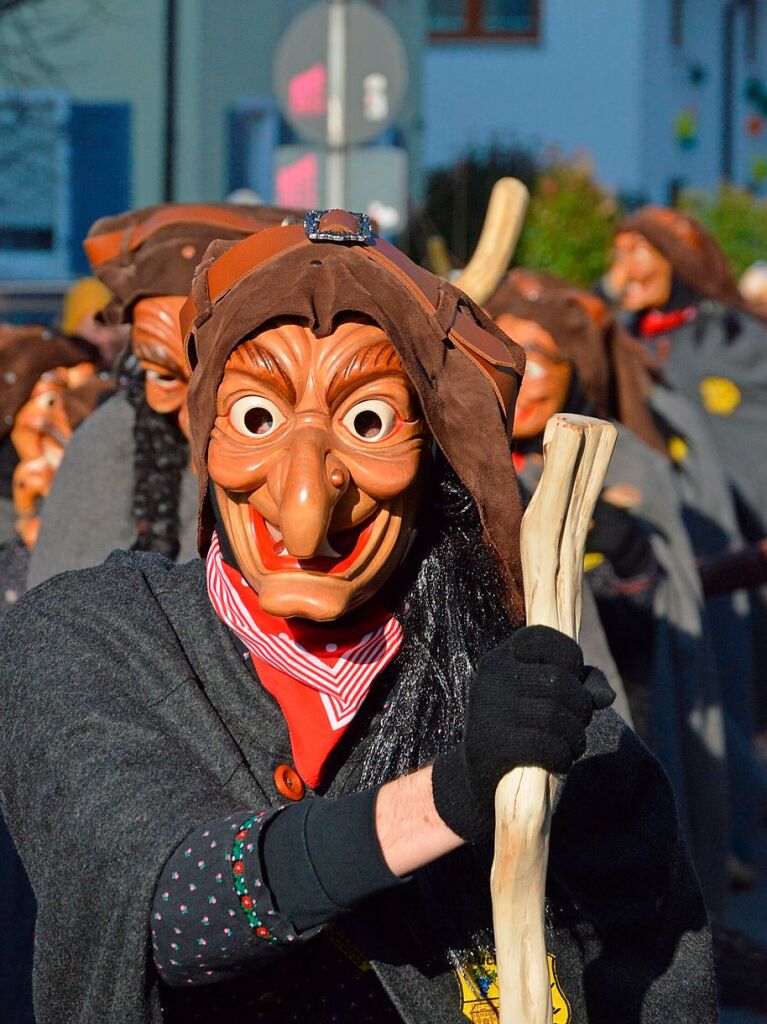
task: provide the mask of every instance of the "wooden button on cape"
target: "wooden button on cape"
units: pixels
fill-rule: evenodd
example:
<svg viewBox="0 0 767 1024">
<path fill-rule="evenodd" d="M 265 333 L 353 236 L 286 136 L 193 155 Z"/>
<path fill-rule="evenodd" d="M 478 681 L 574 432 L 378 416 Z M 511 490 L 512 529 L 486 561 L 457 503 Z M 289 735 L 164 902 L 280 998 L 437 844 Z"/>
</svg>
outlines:
<svg viewBox="0 0 767 1024">
<path fill-rule="evenodd" d="M 278 766 L 275 770 L 274 775 L 274 779 L 277 790 L 285 798 L 295 801 L 301 800 L 305 794 L 305 785 L 303 781 L 294 769 L 287 765 L 283 764 Z"/>
</svg>

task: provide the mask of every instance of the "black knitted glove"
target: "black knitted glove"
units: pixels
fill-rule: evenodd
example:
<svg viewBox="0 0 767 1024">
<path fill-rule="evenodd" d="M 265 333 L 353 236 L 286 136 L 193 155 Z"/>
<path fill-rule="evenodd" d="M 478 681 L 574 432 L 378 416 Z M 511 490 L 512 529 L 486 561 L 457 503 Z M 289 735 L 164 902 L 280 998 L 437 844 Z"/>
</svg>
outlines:
<svg viewBox="0 0 767 1024">
<path fill-rule="evenodd" d="M 630 513 L 602 499 L 598 499 L 593 516 L 593 525 L 587 538 L 587 552 L 601 554 L 609 561 L 618 577 L 625 579 L 652 573 L 656 565 L 650 542 L 643 529 Z"/>
<path fill-rule="evenodd" d="M 494 800 L 497 784 L 506 773 L 520 765 L 535 765 L 557 774 L 565 774 L 586 748 L 586 730 L 595 709 L 606 708 L 616 697 L 602 671 L 585 665 L 579 644 L 558 631 L 544 626 L 524 627 L 484 657 L 478 667 L 470 691 L 462 743 L 436 761 L 433 768 L 433 794 L 438 815 L 458 835 L 471 842 L 486 837 L 494 828 Z"/>
</svg>

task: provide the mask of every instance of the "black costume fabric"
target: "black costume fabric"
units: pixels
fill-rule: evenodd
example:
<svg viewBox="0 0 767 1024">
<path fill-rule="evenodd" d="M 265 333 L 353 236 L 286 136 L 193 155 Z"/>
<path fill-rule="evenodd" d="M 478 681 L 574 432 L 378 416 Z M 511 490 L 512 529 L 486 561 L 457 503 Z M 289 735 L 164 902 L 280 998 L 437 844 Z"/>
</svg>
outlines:
<svg viewBox="0 0 767 1024">
<path fill-rule="evenodd" d="M 155 889 L 170 854 L 203 822 L 282 803 L 272 776 L 276 765 L 291 761 L 286 725 L 274 701 L 255 682 L 231 636 L 210 607 L 201 562 L 176 567 L 154 555 L 120 553 L 98 568 L 52 580 L 24 597 L 5 620 L 0 685 L 0 786 L 3 808 L 33 882 L 39 905 L 35 991 L 38 1024 L 117 1020 L 124 1024 L 160 1023 L 163 1005 L 173 1003 L 150 966 L 148 925 Z M 680 837 L 666 776 L 641 743 L 610 711 L 597 713 L 588 729 L 588 751 L 567 776 L 554 816 L 548 889 L 547 937 L 559 980 L 575 1019 L 594 1024 L 716 1018 L 709 936 L 700 895 Z M 471 948 L 476 923 L 489 929 L 488 880 L 489 850 L 449 858 L 418 874 L 413 887 L 344 919 L 344 929 L 370 960 L 400 1017 L 409 1024 L 465 1021 L 455 969 L 445 961 L 446 945 Z M 395 659 L 345 746 L 325 794 L 335 797 L 362 788 L 369 753 L 396 697 L 401 669 Z M 272 969 L 255 955 L 247 978 L 250 991 L 271 992 Z M 208 1021 L 217 1020 L 229 994 L 216 985 L 197 991 L 197 1006 L 210 999 Z M 441 908 L 429 899 L 430 887 L 451 876 L 456 867 L 451 899 Z M 299 956 L 295 944 L 269 951 L 270 958 Z M 445 929 L 429 925 L 442 908 L 447 914 Z M 312 938 L 302 948 L 311 956 Z"/>
<path fill-rule="evenodd" d="M 5 1024 L 34 1024 L 31 969 L 35 912 L 35 903 L 30 884 L 4 820 L 0 816 L 0 913 L 4 926 L 0 931 L 0 989 L 2 993 L 2 1019 Z"/>
</svg>

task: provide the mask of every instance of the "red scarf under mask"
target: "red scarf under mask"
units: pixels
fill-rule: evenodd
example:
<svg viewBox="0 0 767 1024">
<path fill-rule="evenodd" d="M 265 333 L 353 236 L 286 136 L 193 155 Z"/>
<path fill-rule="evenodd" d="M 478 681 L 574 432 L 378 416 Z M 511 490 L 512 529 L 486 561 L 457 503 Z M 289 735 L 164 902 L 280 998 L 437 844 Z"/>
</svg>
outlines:
<svg viewBox="0 0 767 1024">
<path fill-rule="evenodd" d="M 278 702 L 287 722 L 296 769 L 304 781 L 314 789 L 319 784 L 325 763 L 364 701 L 374 680 L 398 652 L 402 642 L 402 628 L 392 613 L 376 604 L 363 619 L 355 617 L 352 625 L 322 626 L 295 619 L 288 620 L 269 615 L 260 608 L 257 595 L 240 574 L 223 560 L 218 539 L 214 533 L 206 561 L 208 593 L 216 614 L 238 637 L 248 650 L 259 680 Z"/>
</svg>

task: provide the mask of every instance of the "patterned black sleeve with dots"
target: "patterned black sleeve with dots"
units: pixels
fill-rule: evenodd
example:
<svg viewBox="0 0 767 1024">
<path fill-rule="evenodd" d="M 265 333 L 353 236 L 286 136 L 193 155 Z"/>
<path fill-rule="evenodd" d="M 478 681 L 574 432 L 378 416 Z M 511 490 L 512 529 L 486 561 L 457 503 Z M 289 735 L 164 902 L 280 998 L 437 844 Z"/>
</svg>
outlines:
<svg viewBox="0 0 767 1024">
<path fill-rule="evenodd" d="M 370 897 L 406 883 L 391 873 L 383 857 L 375 828 L 376 788 L 337 799 L 314 798 L 286 808 L 258 812 L 246 811 L 199 828 L 182 843 L 165 864 L 155 895 L 151 916 L 154 961 L 160 977 L 167 985 L 175 987 L 221 981 L 287 951 L 292 944 L 316 937 L 324 925 L 348 913 Z"/>
<path fill-rule="evenodd" d="M 167 862 L 157 887 L 151 917 L 151 929 L 155 966 L 162 980 L 172 987 L 216 982 L 233 977 L 259 960 L 277 952 L 278 948 L 297 941 L 298 937 L 288 920 L 277 911 L 262 866 L 263 831 L 280 811 L 244 812 L 200 827 L 182 843 Z M 309 938 L 316 934 L 315 929 L 301 937 Z"/>
</svg>

